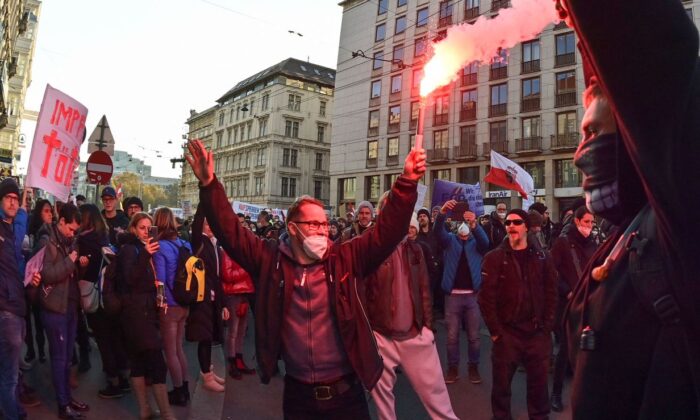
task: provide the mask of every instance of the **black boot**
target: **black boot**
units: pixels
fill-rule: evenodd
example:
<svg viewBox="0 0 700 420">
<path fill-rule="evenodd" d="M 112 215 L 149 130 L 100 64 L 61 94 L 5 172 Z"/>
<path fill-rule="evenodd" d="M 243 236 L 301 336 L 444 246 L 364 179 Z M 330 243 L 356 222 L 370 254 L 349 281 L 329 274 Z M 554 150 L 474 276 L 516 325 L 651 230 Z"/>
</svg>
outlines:
<svg viewBox="0 0 700 420">
<path fill-rule="evenodd" d="M 228 358 L 229 366 L 228 373 L 230 377 L 237 380 L 241 380 L 242 378 L 242 374 L 240 370 L 238 368 L 236 364 L 238 359 L 235 357 L 230 357 Z"/>
<path fill-rule="evenodd" d="M 243 359 L 243 355 L 241 353 L 237 353 L 235 358 L 236 360 L 236 366 L 241 373 L 250 375 L 255 374 L 255 369 L 248 368 L 245 364 Z"/>
<path fill-rule="evenodd" d="M 179 406 L 187 406 L 187 399 L 182 386 L 179 387 L 176 387 L 171 391 L 168 392 L 168 398 L 170 405 Z"/>
<path fill-rule="evenodd" d="M 551 407 L 552 411 L 558 412 L 562 412 L 563 411 L 563 407 L 562 398 L 560 394 L 555 394 L 553 393 L 551 397 Z"/>
<path fill-rule="evenodd" d="M 189 388 L 188 381 L 183 381 L 182 390 L 182 391 L 186 398 L 186 401 L 189 402 L 190 400 L 190 393 Z"/>
</svg>

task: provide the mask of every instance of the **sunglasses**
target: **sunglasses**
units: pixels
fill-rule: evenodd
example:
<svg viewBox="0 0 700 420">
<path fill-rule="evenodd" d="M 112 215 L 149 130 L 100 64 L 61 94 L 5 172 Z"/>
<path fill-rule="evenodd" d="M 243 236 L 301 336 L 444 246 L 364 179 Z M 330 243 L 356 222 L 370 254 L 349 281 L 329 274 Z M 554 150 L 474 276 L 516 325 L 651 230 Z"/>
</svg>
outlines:
<svg viewBox="0 0 700 420">
<path fill-rule="evenodd" d="M 511 224 L 517 226 L 523 225 L 525 223 L 524 220 L 520 219 L 516 219 L 514 220 L 506 220 L 504 223 L 505 226 L 510 226 Z"/>
</svg>

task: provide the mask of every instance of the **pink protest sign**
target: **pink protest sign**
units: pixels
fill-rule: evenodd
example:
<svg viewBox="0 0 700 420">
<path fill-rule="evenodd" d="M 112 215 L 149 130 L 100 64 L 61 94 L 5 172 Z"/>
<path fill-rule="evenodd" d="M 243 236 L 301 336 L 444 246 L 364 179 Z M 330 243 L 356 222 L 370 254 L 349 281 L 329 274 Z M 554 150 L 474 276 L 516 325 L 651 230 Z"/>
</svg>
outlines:
<svg viewBox="0 0 700 420">
<path fill-rule="evenodd" d="M 31 152 L 26 184 L 28 186 L 42 189 L 52 194 L 60 201 L 68 201 L 74 169 L 79 165 L 79 149 L 85 138 L 85 124 L 88 111 L 86 107 L 62 92 L 47 85 L 39 114 Z"/>
</svg>

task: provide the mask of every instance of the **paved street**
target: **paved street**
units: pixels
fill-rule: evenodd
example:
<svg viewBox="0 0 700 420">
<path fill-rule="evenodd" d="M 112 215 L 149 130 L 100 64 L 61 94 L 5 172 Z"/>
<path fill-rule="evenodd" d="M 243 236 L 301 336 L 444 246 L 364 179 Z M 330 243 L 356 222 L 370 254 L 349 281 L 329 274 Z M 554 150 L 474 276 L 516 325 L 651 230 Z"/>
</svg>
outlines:
<svg viewBox="0 0 700 420">
<path fill-rule="evenodd" d="M 256 376 L 247 376 L 241 381 L 227 380 L 225 396 L 195 389 L 191 407 L 174 409 L 178 419 L 220 419 L 224 420 L 245 419 L 281 419 L 282 377 L 275 377 L 268 386 L 261 384 Z M 466 360 L 462 361 L 460 368 L 461 379 L 448 387 L 455 412 L 462 419 L 490 419 L 490 404 L 491 374 L 490 351 L 490 340 L 482 334 L 482 356 L 481 371 L 484 382 L 479 385 L 472 385 L 466 378 Z M 104 385 L 97 348 L 91 354 L 93 367 L 88 373 L 80 376 L 80 386 L 73 392 L 76 398 L 87 402 L 92 406 L 87 418 L 105 420 L 134 418 L 137 412 L 136 403 L 132 395 L 116 400 L 102 400 L 97 395 L 97 390 Z M 56 418 L 55 399 L 50 379 L 49 362 L 42 365 L 38 363 L 26 375 L 28 383 L 38 389 L 43 405 L 28 410 L 30 419 L 47 419 Z M 427 415 L 420 402 L 403 375 L 399 375 L 397 386 L 397 413 L 399 419 L 428 419 Z M 513 384 L 513 413 L 515 419 L 526 419 L 525 376 L 523 372 L 517 372 Z M 190 362 L 191 379 L 197 377 L 196 344 L 186 343 L 186 349 Z M 439 322 L 438 326 L 437 341 L 441 359 L 445 361 L 445 323 Z M 214 349 L 215 368 L 220 376 L 224 373 L 222 349 L 218 347 Z M 246 353 L 249 361 L 253 352 L 252 331 L 248 332 Z M 570 415 L 568 403 L 565 412 L 560 414 L 553 413 L 551 419 L 568 419 Z M 462 356 L 466 355 L 466 339 L 462 333 Z M 569 389 L 565 388 L 566 399 Z"/>
</svg>

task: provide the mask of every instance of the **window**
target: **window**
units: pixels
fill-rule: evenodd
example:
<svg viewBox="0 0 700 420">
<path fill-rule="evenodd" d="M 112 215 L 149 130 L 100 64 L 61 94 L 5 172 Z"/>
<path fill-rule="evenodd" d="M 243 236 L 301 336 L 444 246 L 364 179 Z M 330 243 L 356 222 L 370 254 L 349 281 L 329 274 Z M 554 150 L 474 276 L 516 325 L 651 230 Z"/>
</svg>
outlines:
<svg viewBox="0 0 700 420">
<path fill-rule="evenodd" d="M 461 127 L 460 132 L 460 144 L 462 147 L 466 147 L 470 145 L 476 145 L 476 126 L 473 125 L 469 126 L 465 126 Z"/>
<path fill-rule="evenodd" d="M 379 175 L 374 175 L 365 177 L 365 191 L 366 199 L 372 201 L 372 200 L 376 201 L 379 197 L 380 191 L 380 179 Z"/>
<path fill-rule="evenodd" d="M 541 162 L 530 162 L 521 164 L 523 169 L 532 176 L 534 183 L 534 189 L 545 189 L 544 174 L 545 166 L 544 162 L 540 161 Z"/>
<path fill-rule="evenodd" d="M 385 39 L 386 31 L 386 24 L 384 23 L 380 23 L 382 24 L 377 25 L 375 29 L 375 42 L 383 41 Z"/>
<path fill-rule="evenodd" d="M 266 148 L 261 148 L 257 150 L 256 161 L 256 166 L 264 166 L 266 163 Z"/>
<path fill-rule="evenodd" d="M 541 127 L 541 122 L 539 117 L 531 117 L 527 118 L 522 118 L 522 138 L 532 138 L 541 136 L 540 125 Z"/>
<path fill-rule="evenodd" d="M 426 52 L 426 47 L 427 43 L 425 37 L 420 37 L 422 38 L 417 38 L 414 43 L 414 57 L 419 57 L 425 54 Z"/>
<path fill-rule="evenodd" d="M 269 106 L 269 94 L 265 94 L 262 98 L 261 106 L 261 110 L 267 110 Z"/>
<path fill-rule="evenodd" d="M 216 145 L 217 143 L 217 148 L 221 148 L 222 146 L 223 134 L 223 130 L 222 132 L 218 132 L 216 135 L 217 140 Z"/>
<path fill-rule="evenodd" d="M 319 115 L 323 117 L 327 116 L 326 115 L 327 102 L 325 101 L 320 101 L 319 111 Z"/>
<path fill-rule="evenodd" d="M 522 43 L 522 73 L 526 73 L 535 72 L 540 70 L 540 43 L 538 39 L 533 41 Z"/>
<path fill-rule="evenodd" d="M 576 104 L 576 77 L 574 70 L 556 74 L 556 91 L 555 106 L 559 107 L 562 106 L 570 106 Z"/>
<path fill-rule="evenodd" d="M 288 109 L 291 110 L 296 111 L 300 111 L 301 97 L 301 96 L 293 94 L 289 94 L 288 101 Z"/>
<path fill-rule="evenodd" d="M 416 22 L 416 27 L 421 27 L 427 25 L 429 16 L 429 11 L 427 7 L 420 9 L 417 11 Z"/>
<path fill-rule="evenodd" d="M 317 141 L 321 143 L 324 142 L 325 138 L 325 126 L 320 124 L 317 127 Z"/>
<path fill-rule="evenodd" d="M 387 154 L 388 158 L 393 156 L 398 157 L 399 151 L 399 138 L 397 137 L 392 137 L 387 140 Z"/>
<path fill-rule="evenodd" d="M 339 180 L 339 200 L 352 200 L 355 198 L 356 186 L 356 178 L 343 178 Z"/>
<path fill-rule="evenodd" d="M 234 120 L 234 109 L 233 106 L 230 110 L 229 117 L 229 123 L 232 123 Z"/>
<path fill-rule="evenodd" d="M 474 61 L 462 69 L 462 86 L 467 86 L 472 85 L 477 83 L 478 66 L 478 62 Z"/>
<path fill-rule="evenodd" d="M 370 160 L 374 160 L 376 161 L 378 154 L 378 141 L 376 140 L 372 140 L 374 141 L 370 141 L 366 144 L 368 145 L 367 152 L 367 159 Z"/>
<path fill-rule="evenodd" d="M 524 79 L 522 82 L 522 97 L 521 112 L 528 112 L 538 110 L 540 109 L 540 78 L 533 78 L 531 79 Z"/>
<path fill-rule="evenodd" d="M 575 64 L 575 37 L 573 32 L 568 33 L 555 36 L 555 66 L 562 66 Z"/>
<path fill-rule="evenodd" d="M 252 135 L 252 122 L 249 122 L 247 125 L 248 130 L 247 135 L 247 140 L 250 140 Z"/>
<path fill-rule="evenodd" d="M 381 15 L 386 13 L 388 9 L 388 0 L 379 0 L 378 3 L 378 15 Z"/>
<path fill-rule="evenodd" d="M 392 58 L 392 64 L 398 67 L 399 63 L 403 64 L 404 54 L 404 49 L 403 45 L 397 45 L 393 47 Z"/>
<path fill-rule="evenodd" d="M 233 130 L 229 129 L 227 131 L 227 137 L 226 144 L 227 146 L 232 144 L 232 131 Z"/>
<path fill-rule="evenodd" d="M 478 0 L 466 0 L 465 9 L 465 19 L 471 19 L 475 18 L 479 16 L 479 11 L 480 1 Z"/>
<path fill-rule="evenodd" d="M 477 101 L 477 89 L 470 89 L 462 92 L 462 96 L 460 114 L 460 121 L 467 121 L 476 119 Z"/>
<path fill-rule="evenodd" d="M 490 68 L 490 80 L 495 80 L 505 78 L 507 77 L 507 50 L 501 49 L 498 55 L 492 59 L 492 62 Z"/>
<path fill-rule="evenodd" d="M 420 102 L 411 102 L 410 127 L 408 127 L 412 130 L 416 128 L 419 117 L 420 107 Z"/>
<path fill-rule="evenodd" d="M 316 153 L 315 154 L 315 170 L 323 170 L 323 154 L 318 152 Z"/>
<path fill-rule="evenodd" d="M 259 137 L 262 137 L 266 135 L 267 133 L 267 126 L 268 122 L 267 118 L 263 118 L 258 120 L 259 130 Z"/>
<path fill-rule="evenodd" d="M 448 130 L 440 130 L 434 131 L 434 149 L 447 149 L 449 146 Z"/>
<path fill-rule="evenodd" d="M 407 4 L 407 0 L 397 0 L 397 7 L 405 6 Z"/>
<path fill-rule="evenodd" d="M 296 197 L 296 178 L 288 177 L 282 177 L 282 182 L 281 195 L 284 197 Z"/>
<path fill-rule="evenodd" d="M 406 28 L 406 24 L 407 20 L 405 15 L 397 18 L 395 22 L 395 34 L 400 34 L 404 32 Z"/>
<path fill-rule="evenodd" d="M 286 120 L 285 123 L 285 135 L 286 137 L 297 138 L 299 137 L 299 123 L 298 121 Z"/>
<path fill-rule="evenodd" d="M 314 197 L 320 199 L 322 198 L 322 181 L 318 180 L 314 180 Z"/>
<path fill-rule="evenodd" d="M 236 120 L 237 122 L 240 118 L 240 111 L 241 107 L 239 105 L 236 110 Z"/>
<path fill-rule="evenodd" d="M 491 104 L 489 117 L 505 115 L 507 112 L 507 84 L 505 83 L 503 84 L 495 85 L 491 86 Z"/>
<path fill-rule="evenodd" d="M 241 125 L 240 128 L 241 136 L 241 140 L 242 142 L 245 138 L 245 131 L 246 125 Z"/>
<path fill-rule="evenodd" d="M 391 77 L 391 88 L 390 92 L 391 94 L 400 93 L 402 88 L 402 74 L 398 74 Z"/>
<path fill-rule="evenodd" d="M 432 179 L 433 181 L 438 179 L 443 180 L 450 180 L 451 173 L 451 169 L 441 169 L 439 170 L 433 170 L 431 176 L 432 174 Z"/>
<path fill-rule="evenodd" d="M 578 169 L 573 165 L 573 159 L 566 159 L 564 160 L 555 160 L 555 188 L 572 188 L 581 186 L 581 175 Z"/>
<path fill-rule="evenodd" d="M 255 98 L 251 98 L 250 103 L 250 108 L 249 108 L 251 116 L 254 115 Z"/>
<path fill-rule="evenodd" d="M 401 174 L 395 173 L 393 174 L 389 174 L 385 175 L 385 185 L 387 189 L 391 188 L 400 175 Z"/>
<path fill-rule="evenodd" d="M 373 56 L 373 61 L 372 70 L 378 70 L 382 68 L 383 64 L 384 55 L 382 51 L 378 51 L 380 52 L 375 52 Z"/>
<path fill-rule="evenodd" d="M 400 123 L 401 109 L 400 105 L 396 105 L 389 108 L 389 124 L 388 131 L 392 133 L 399 131 L 400 127 Z"/>
<path fill-rule="evenodd" d="M 373 80 L 371 84 L 371 92 L 370 99 L 379 98 L 381 95 L 381 88 L 382 84 L 381 80 Z"/>
<path fill-rule="evenodd" d="M 501 121 L 495 122 L 490 124 L 490 140 L 493 149 L 494 143 L 503 143 L 507 141 L 507 121 Z M 499 151 L 495 149 L 495 147 L 494 150 Z"/>
<path fill-rule="evenodd" d="M 438 27 L 442 27 L 453 24 L 452 23 L 453 6 L 450 0 L 440 2 L 439 7 L 439 18 Z"/>
<path fill-rule="evenodd" d="M 379 110 L 369 111 L 368 128 L 368 136 L 373 136 L 378 135 L 379 123 Z"/>
<path fill-rule="evenodd" d="M 224 125 L 224 111 L 221 111 L 219 115 L 219 126 Z"/>
<path fill-rule="evenodd" d="M 290 166 L 289 162 L 290 160 L 290 150 L 292 150 L 288 148 L 284 148 L 283 151 L 283 161 L 282 165 L 285 166 Z"/>
<path fill-rule="evenodd" d="M 467 167 L 465 168 L 459 168 L 457 176 L 458 177 L 457 181 L 460 183 L 469 184 L 475 184 L 480 181 L 479 172 L 479 167 Z"/>
<path fill-rule="evenodd" d="M 577 122 L 576 111 L 557 114 L 557 134 L 562 135 L 570 134 L 572 133 L 578 136 Z"/>
<path fill-rule="evenodd" d="M 448 123 L 449 111 L 449 95 L 444 95 L 436 98 L 435 99 L 434 111 L 433 126 L 438 125 L 443 125 Z"/>
</svg>

